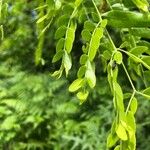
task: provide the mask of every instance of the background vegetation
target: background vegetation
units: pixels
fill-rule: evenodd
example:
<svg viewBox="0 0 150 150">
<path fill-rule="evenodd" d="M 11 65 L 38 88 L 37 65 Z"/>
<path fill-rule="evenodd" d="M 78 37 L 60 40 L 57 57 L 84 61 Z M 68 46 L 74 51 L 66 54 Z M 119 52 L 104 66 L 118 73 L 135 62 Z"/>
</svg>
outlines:
<svg viewBox="0 0 150 150">
<path fill-rule="evenodd" d="M 43 51 L 42 58 L 39 63 L 37 59 L 37 63 L 41 65 L 35 65 L 35 52 L 39 41 L 36 21 L 39 13 L 36 9 L 39 5 L 39 1 L 21 0 L 23 1 L 13 0 L 6 0 L 7 4 L 4 4 L 2 10 L 4 10 L 7 6 L 7 13 L 3 14 L 1 21 L 4 29 L 4 39 L 1 40 L 0 45 L 0 117 L 0 149 L 5 150 L 106 150 L 106 141 L 115 113 L 113 108 L 112 95 L 111 95 L 106 73 L 102 68 L 96 70 L 97 78 L 97 83 L 95 88 L 91 91 L 87 100 L 84 104 L 80 105 L 78 100 L 75 95 L 68 92 L 68 88 L 70 84 L 76 77 L 78 62 L 81 51 L 79 51 L 82 42 L 79 37 L 79 34 L 83 26 L 82 22 L 78 25 L 75 42 L 73 49 L 78 51 L 73 51 L 72 55 L 73 59 L 73 69 L 67 79 L 64 77 L 58 80 L 54 80 L 50 75 L 50 73 L 59 68 L 60 64 L 51 64 L 55 51 L 56 40 L 53 38 L 57 27 L 55 24 L 46 30 L 45 41 L 42 49 Z M 150 134 L 149 136 L 150 128 L 150 101 L 146 100 L 142 97 L 138 95 L 138 109 L 136 114 L 137 132 L 137 150 L 149 150 Z M 119 81 L 127 91 L 131 91 L 130 84 L 121 68 L 119 79 Z M 119 45 L 121 41 L 118 32 L 110 27 L 108 29 L 111 33 L 113 40 Z M 144 86 L 139 76 L 136 76 L 134 81 L 139 89 Z M 128 7 L 135 9 L 135 5 L 128 3 L 123 3 Z M 145 38 L 145 37 L 141 39 L 149 46 L 149 38 Z M 96 60 L 96 65 L 100 67 L 102 64 L 98 57 Z M 146 72 L 145 76 L 149 76 L 149 72 Z M 146 82 L 148 88 L 150 80 Z M 112 1 L 111 5 L 117 1 Z"/>
</svg>

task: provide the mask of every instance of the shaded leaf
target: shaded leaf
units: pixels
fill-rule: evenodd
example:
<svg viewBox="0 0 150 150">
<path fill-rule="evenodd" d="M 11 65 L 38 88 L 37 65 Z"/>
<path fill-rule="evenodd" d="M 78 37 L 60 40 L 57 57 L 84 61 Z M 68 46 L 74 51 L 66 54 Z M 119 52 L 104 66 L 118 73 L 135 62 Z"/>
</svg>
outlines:
<svg viewBox="0 0 150 150">
<path fill-rule="evenodd" d="M 87 62 L 88 58 L 89 57 L 85 54 L 83 54 L 82 56 L 81 54 L 80 60 L 80 64 L 83 65 Z"/>
<path fill-rule="evenodd" d="M 56 52 L 58 52 L 64 49 L 64 46 L 65 40 L 66 39 L 62 38 L 58 40 L 60 41 L 57 42 L 56 48 Z"/>
<path fill-rule="evenodd" d="M 60 51 L 57 52 L 54 56 L 52 60 L 52 63 L 54 63 L 58 61 L 62 58 L 64 52 L 60 50 Z"/>
<path fill-rule="evenodd" d="M 81 32 L 82 38 L 83 40 L 88 42 L 88 40 L 89 42 L 91 38 L 91 34 L 89 30 L 85 29 Z"/>
<path fill-rule="evenodd" d="M 86 66 L 84 65 L 80 67 L 77 74 L 78 78 L 82 78 L 85 74 L 86 70 Z"/>
<path fill-rule="evenodd" d="M 66 31 L 66 27 L 64 26 L 62 26 L 58 28 L 55 33 L 55 39 L 59 39 L 60 38 L 65 37 Z"/>
<path fill-rule="evenodd" d="M 84 29 L 86 29 L 90 31 L 91 32 L 93 32 L 95 28 L 95 24 L 94 23 L 90 21 L 86 21 L 84 24 Z"/>
</svg>

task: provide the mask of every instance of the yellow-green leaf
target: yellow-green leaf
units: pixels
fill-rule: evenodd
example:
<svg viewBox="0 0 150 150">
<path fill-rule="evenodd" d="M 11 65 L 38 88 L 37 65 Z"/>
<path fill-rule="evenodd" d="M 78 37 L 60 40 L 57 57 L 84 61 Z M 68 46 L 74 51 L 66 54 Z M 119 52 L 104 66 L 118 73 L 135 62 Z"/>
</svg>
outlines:
<svg viewBox="0 0 150 150">
<path fill-rule="evenodd" d="M 116 131 L 117 136 L 122 140 L 125 141 L 128 139 L 127 134 L 125 129 L 122 125 L 121 123 L 120 123 L 117 128 Z"/>
<path fill-rule="evenodd" d="M 137 110 L 137 104 L 138 106 L 137 101 L 137 99 L 134 97 L 132 100 L 130 107 L 131 112 L 134 114 L 135 114 Z"/>
<path fill-rule="evenodd" d="M 52 63 L 54 63 L 58 61 L 62 58 L 63 54 L 63 51 L 61 50 L 62 51 L 58 51 L 54 56 L 52 60 Z"/>
<path fill-rule="evenodd" d="M 80 104 L 82 104 L 87 98 L 89 94 L 89 92 L 87 91 L 81 91 L 83 92 L 79 92 L 77 93 L 77 97 L 80 101 Z"/>
<path fill-rule="evenodd" d="M 98 47 L 99 49 L 100 41 L 101 37 L 102 39 L 103 33 L 103 28 L 99 27 L 100 28 L 96 28 L 93 33 L 91 39 L 90 43 L 89 50 L 88 54 L 90 61 L 94 61 L 93 60 L 95 57 Z"/>
<path fill-rule="evenodd" d="M 86 66 L 84 65 L 80 67 L 77 74 L 78 78 L 82 78 L 85 74 L 86 70 Z"/>
<path fill-rule="evenodd" d="M 70 55 L 65 51 L 63 57 L 63 64 L 65 69 L 66 75 L 67 76 L 70 69 L 71 69 L 72 65 L 72 63 Z"/>
<path fill-rule="evenodd" d="M 80 64 L 83 65 L 87 62 L 88 58 L 89 57 L 85 54 L 83 54 L 82 56 L 81 54 L 80 60 Z"/>
<path fill-rule="evenodd" d="M 135 5 L 140 9 L 146 12 L 148 12 L 149 2 L 148 4 L 147 0 L 132 0 Z"/>
<path fill-rule="evenodd" d="M 117 146 L 116 146 L 114 150 L 120 150 L 120 145 L 119 145 Z"/>
<path fill-rule="evenodd" d="M 112 134 L 110 133 L 107 138 L 107 147 L 109 148 L 115 145 L 118 140 L 119 140 L 116 134 Z"/>
<path fill-rule="evenodd" d="M 66 27 L 64 26 L 62 26 L 58 28 L 55 33 L 55 39 L 58 39 L 64 37 L 66 33 Z"/>
<path fill-rule="evenodd" d="M 78 78 L 80 79 L 77 79 L 74 81 L 73 82 L 69 87 L 69 91 L 72 92 L 74 92 L 78 90 L 78 89 L 82 87 L 83 83 L 84 80 L 82 78 Z"/>
<path fill-rule="evenodd" d="M 75 22 L 72 21 L 70 24 L 70 26 L 71 27 L 67 28 L 65 42 L 65 48 L 68 53 L 70 53 L 72 49 L 73 45 L 73 44 L 75 37 L 76 26 L 77 26 Z"/>
<path fill-rule="evenodd" d="M 86 64 L 87 69 L 85 74 L 85 78 L 86 78 L 88 83 L 91 88 L 95 88 L 94 87 L 96 84 L 96 80 L 95 71 L 90 61 L 87 61 L 87 66 Z"/>
<path fill-rule="evenodd" d="M 115 60 L 117 64 L 121 64 L 122 62 L 122 53 L 118 51 L 114 54 L 114 62 Z"/>
</svg>

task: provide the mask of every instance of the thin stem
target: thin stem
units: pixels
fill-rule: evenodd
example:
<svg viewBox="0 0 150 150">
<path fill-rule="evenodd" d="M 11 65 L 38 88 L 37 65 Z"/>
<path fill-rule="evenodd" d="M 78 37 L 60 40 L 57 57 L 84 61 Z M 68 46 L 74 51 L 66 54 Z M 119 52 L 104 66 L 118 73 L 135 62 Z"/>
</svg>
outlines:
<svg viewBox="0 0 150 150">
<path fill-rule="evenodd" d="M 108 29 L 105 29 L 106 33 L 111 44 L 114 50 L 114 51 L 118 51 L 117 50 L 116 46 L 115 46 L 113 41 L 110 35 L 107 30 Z"/>
<path fill-rule="evenodd" d="M 116 50 L 117 52 L 117 48 L 116 48 L 112 39 L 107 30 L 108 29 L 105 29 L 106 33 L 111 44 L 115 52 Z M 100 21 L 102 21 L 102 18 L 100 13 L 94 1 L 95 0 L 92 0 L 94 6 L 96 10 L 99 17 Z M 108 1 L 107 3 L 109 4 Z"/>
<path fill-rule="evenodd" d="M 100 21 L 102 20 L 101 15 L 94 1 L 95 0 L 92 0 L 92 2 L 94 6 L 99 17 Z"/>
<path fill-rule="evenodd" d="M 140 63 L 144 66 L 149 70 L 150 70 L 150 66 L 141 59 L 135 55 L 131 53 L 119 48 L 119 50 L 125 53 L 129 56 L 135 61 Z"/>
<path fill-rule="evenodd" d="M 85 12 L 87 19 L 90 20 L 90 19 L 86 8 L 83 4 L 82 2 L 82 6 Z"/>
<path fill-rule="evenodd" d="M 135 92 L 138 94 L 147 98 L 150 99 L 150 96 L 141 92 L 140 92 L 136 90 Z"/>
<path fill-rule="evenodd" d="M 133 90 L 136 91 L 135 87 L 128 72 L 123 62 L 122 61 L 122 65 L 125 72 L 128 78 Z"/>
<path fill-rule="evenodd" d="M 106 0 L 107 3 L 110 9 L 112 10 L 111 4 L 110 4 L 109 0 Z"/>
<path fill-rule="evenodd" d="M 129 108 L 134 97 L 135 96 L 136 90 L 134 90 L 128 104 L 125 114 L 127 115 L 128 111 L 129 111 Z"/>
</svg>

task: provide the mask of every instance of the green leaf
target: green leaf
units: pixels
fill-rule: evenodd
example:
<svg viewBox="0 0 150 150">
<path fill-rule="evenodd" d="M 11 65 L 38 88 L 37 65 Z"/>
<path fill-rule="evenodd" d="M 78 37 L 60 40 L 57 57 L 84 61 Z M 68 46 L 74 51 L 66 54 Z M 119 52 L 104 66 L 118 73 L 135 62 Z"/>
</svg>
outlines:
<svg viewBox="0 0 150 150">
<path fill-rule="evenodd" d="M 134 54 L 135 56 L 139 56 L 143 53 L 148 51 L 148 47 L 144 46 L 137 46 L 133 48 L 130 50 L 130 53 Z"/>
<path fill-rule="evenodd" d="M 82 78 L 85 74 L 86 70 L 86 66 L 84 65 L 80 67 L 77 74 L 78 78 Z"/>
<path fill-rule="evenodd" d="M 95 22 L 99 22 L 99 17 L 97 13 L 93 12 L 91 13 L 93 21 Z"/>
<path fill-rule="evenodd" d="M 81 54 L 80 60 L 80 64 L 83 65 L 87 62 L 88 58 L 89 57 L 85 54 L 83 54 L 82 56 Z"/>
<path fill-rule="evenodd" d="M 52 63 L 54 63 L 58 61 L 62 58 L 64 52 L 61 50 L 57 52 L 54 56 L 52 60 Z"/>
<path fill-rule="evenodd" d="M 91 38 L 91 34 L 89 30 L 85 29 L 81 32 L 82 38 L 83 40 L 88 42 L 88 40 L 89 42 Z"/>
<path fill-rule="evenodd" d="M 55 0 L 55 6 L 56 10 L 60 9 L 62 4 L 60 0 Z"/>
<path fill-rule="evenodd" d="M 119 110 L 122 112 L 124 112 L 124 108 L 123 99 L 123 94 L 122 90 L 120 86 L 117 82 L 113 82 L 113 88 L 114 88 L 116 103 L 118 111 Z"/>
<path fill-rule="evenodd" d="M 150 66 L 150 56 L 143 56 L 142 59 L 142 61 L 146 63 L 146 64 Z"/>
<path fill-rule="evenodd" d="M 72 21 L 69 28 L 67 29 L 66 34 L 65 43 L 65 47 L 67 52 L 70 53 L 72 49 L 74 40 L 75 38 L 76 25 L 77 24 Z"/>
<path fill-rule="evenodd" d="M 54 72 L 51 76 L 56 78 L 59 79 L 62 75 L 64 69 L 65 68 L 61 65 L 60 69 Z"/>
<path fill-rule="evenodd" d="M 65 37 L 66 31 L 66 26 L 62 26 L 58 28 L 55 33 L 55 39 L 59 39 L 63 37 Z"/>
<path fill-rule="evenodd" d="M 150 33 L 150 29 L 148 28 L 132 28 L 130 31 L 130 32 L 132 35 L 145 38 L 150 39 L 150 35 L 149 37 Z"/>
<path fill-rule="evenodd" d="M 62 26 L 67 26 L 68 24 L 68 23 L 70 16 L 67 14 L 63 15 L 62 16 L 58 18 L 57 23 L 59 27 Z"/>
<path fill-rule="evenodd" d="M 140 9 L 146 12 L 148 12 L 149 2 L 148 4 L 147 0 L 132 0 L 133 3 Z"/>
<path fill-rule="evenodd" d="M 95 71 L 93 67 L 94 66 L 92 66 L 90 61 L 87 61 L 86 68 L 87 66 L 87 69 L 85 75 L 86 80 L 87 79 L 88 84 L 91 88 L 95 88 L 94 87 L 96 84 L 96 80 Z"/>
<path fill-rule="evenodd" d="M 107 24 L 108 20 L 107 22 L 107 19 L 103 19 L 101 22 L 101 28 L 105 28 Z"/>
<path fill-rule="evenodd" d="M 1 130 L 9 130 L 14 128 L 15 124 L 15 123 L 17 119 L 15 115 L 7 117 L 3 122 L 2 121 L 0 128 L 1 126 Z"/>
<path fill-rule="evenodd" d="M 64 5 L 62 9 L 63 13 L 66 14 L 72 14 L 72 13 L 74 9 L 71 5 Z"/>
<path fill-rule="evenodd" d="M 137 101 L 137 99 L 134 97 L 131 102 L 130 107 L 131 112 L 134 114 L 135 114 L 137 110 L 137 104 L 138 106 Z"/>
<path fill-rule="evenodd" d="M 36 23 L 38 24 L 42 22 L 46 19 L 47 19 L 47 14 L 38 19 Z"/>
<path fill-rule="evenodd" d="M 114 54 L 114 59 L 113 57 L 114 61 L 116 61 L 117 64 L 121 64 L 122 62 L 123 57 L 122 59 L 122 53 L 118 51 Z"/>
<path fill-rule="evenodd" d="M 129 110 L 126 116 L 127 123 L 128 127 L 128 132 L 132 132 L 130 133 L 132 134 L 136 132 L 136 125 L 134 115 L 134 114 L 130 111 Z"/>
<path fill-rule="evenodd" d="M 106 50 L 103 52 L 103 56 L 106 60 L 110 60 L 111 58 L 111 52 L 108 50 Z"/>
<path fill-rule="evenodd" d="M 149 70 L 150 70 L 150 66 L 143 61 L 143 60 L 132 54 L 128 52 L 124 51 L 126 54 L 130 56 L 130 58 L 132 58 L 135 62 L 140 63 L 144 66 Z"/>
<path fill-rule="evenodd" d="M 59 39 L 59 41 L 57 43 L 56 48 L 56 52 L 62 51 L 64 48 L 65 39 L 63 38 Z"/>
<path fill-rule="evenodd" d="M 50 7 L 54 7 L 55 4 L 53 0 L 46 0 L 46 4 Z"/>
<path fill-rule="evenodd" d="M 63 64 L 65 69 L 66 75 L 67 76 L 70 69 L 71 69 L 72 65 L 71 57 L 69 55 L 65 50 L 63 57 Z"/>
<path fill-rule="evenodd" d="M 107 147 L 110 148 L 115 145 L 118 140 L 119 140 L 117 135 L 116 134 L 112 134 L 110 133 L 107 138 Z"/>
<path fill-rule="evenodd" d="M 116 146 L 114 150 L 120 150 L 121 148 L 119 144 L 118 146 Z"/>
<path fill-rule="evenodd" d="M 71 92 L 75 92 L 76 91 L 82 87 L 84 82 L 84 79 L 80 78 L 79 78 L 74 81 L 73 82 L 69 87 L 69 91 Z"/>
<path fill-rule="evenodd" d="M 117 128 L 116 131 L 117 136 L 122 140 L 125 141 L 128 139 L 127 134 L 125 129 L 122 125 L 121 123 L 120 123 Z"/>
<path fill-rule="evenodd" d="M 128 147 L 132 150 L 136 150 L 136 137 L 134 133 L 130 132 L 129 131 L 129 136 L 130 140 L 128 144 Z"/>
<path fill-rule="evenodd" d="M 87 98 L 89 94 L 89 92 L 87 91 L 81 91 L 83 92 L 79 92 L 77 93 L 77 97 L 80 101 L 80 104 L 82 104 Z"/>
<path fill-rule="evenodd" d="M 94 61 L 93 60 L 95 57 L 98 47 L 99 49 L 100 41 L 101 37 L 102 39 L 103 33 L 103 29 L 101 28 L 96 28 L 93 33 L 91 39 L 90 43 L 89 50 L 88 54 L 90 61 Z"/>
<path fill-rule="evenodd" d="M 75 2 L 75 6 L 78 7 L 79 7 L 83 0 L 76 0 Z"/>
<path fill-rule="evenodd" d="M 86 43 L 86 47 L 85 45 L 82 46 L 82 50 L 86 55 L 88 53 L 89 47 L 89 43 Z"/>
<path fill-rule="evenodd" d="M 150 87 L 149 87 L 144 90 L 143 90 L 142 94 L 143 93 L 150 96 Z"/>
<path fill-rule="evenodd" d="M 94 23 L 90 21 L 86 21 L 84 24 L 84 29 L 86 29 L 90 31 L 91 32 L 93 32 L 95 28 L 96 27 Z"/>
<path fill-rule="evenodd" d="M 135 27 L 133 28 L 138 27 L 150 27 L 150 17 L 149 17 L 150 15 L 146 16 L 142 13 L 130 11 L 120 10 L 114 10 L 110 11 L 104 14 L 104 17 L 105 15 L 108 21 L 108 25 L 113 27 L 116 28 L 130 28 Z M 145 20 L 146 18 L 146 22 Z"/>
</svg>

